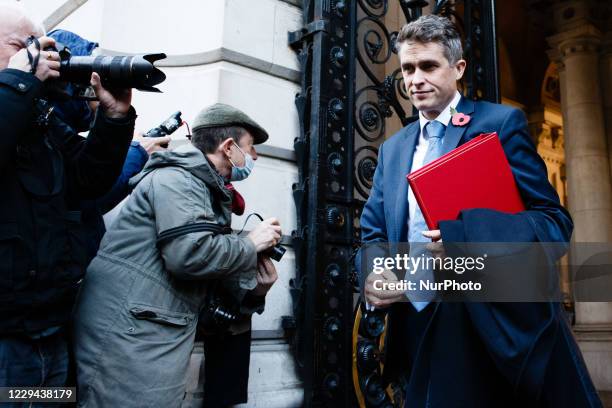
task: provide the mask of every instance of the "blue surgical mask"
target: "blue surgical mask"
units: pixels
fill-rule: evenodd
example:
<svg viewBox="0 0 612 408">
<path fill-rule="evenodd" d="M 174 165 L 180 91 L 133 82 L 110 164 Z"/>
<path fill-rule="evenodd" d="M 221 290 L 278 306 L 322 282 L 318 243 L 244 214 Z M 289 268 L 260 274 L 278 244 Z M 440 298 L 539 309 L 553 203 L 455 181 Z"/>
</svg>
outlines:
<svg viewBox="0 0 612 408">
<path fill-rule="evenodd" d="M 244 166 L 242 167 L 237 166 L 231 159 L 229 159 L 232 165 L 232 170 L 230 178 L 231 181 L 240 181 L 245 179 L 249 176 L 251 172 L 254 167 L 255 163 L 254 159 L 248 154 L 247 154 L 234 142 L 236 146 L 244 156 L 245 160 Z"/>
</svg>

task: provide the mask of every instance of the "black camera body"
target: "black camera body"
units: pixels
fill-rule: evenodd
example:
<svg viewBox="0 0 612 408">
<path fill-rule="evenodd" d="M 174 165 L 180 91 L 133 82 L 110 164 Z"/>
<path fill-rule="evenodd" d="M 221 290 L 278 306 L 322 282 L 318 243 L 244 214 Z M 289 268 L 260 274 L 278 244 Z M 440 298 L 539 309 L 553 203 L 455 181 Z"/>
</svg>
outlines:
<svg viewBox="0 0 612 408">
<path fill-rule="evenodd" d="M 282 258 L 286 251 L 286 248 L 282 247 L 280 243 L 275 246 L 270 248 L 262 253 L 264 253 L 264 254 L 273 260 L 277 262 L 280 262 Z"/>
<path fill-rule="evenodd" d="M 163 137 L 171 134 L 175 132 L 184 122 L 181 118 L 182 112 L 178 111 L 173 114 L 167 119 L 158 126 L 151 129 L 142 136 L 146 137 Z M 159 145 L 164 148 L 169 147 L 167 143 Z"/>
<path fill-rule="evenodd" d="M 181 118 L 182 112 L 178 111 L 174 113 L 157 127 L 151 129 L 142 136 L 147 137 L 163 137 L 171 134 L 177 130 L 184 122 Z"/>
<path fill-rule="evenodd" d="M 203 334 L 220 334 L 228 332 L 229 328 L 233 323 L 237 322 L 240 316 L 240 307 L 238 303 L 222 286 L 220 282 L 213 282 L 210 286 L 204 302 L 204 306 L 200 313 L 198 323 L 198 330 Z"/>
</svg>

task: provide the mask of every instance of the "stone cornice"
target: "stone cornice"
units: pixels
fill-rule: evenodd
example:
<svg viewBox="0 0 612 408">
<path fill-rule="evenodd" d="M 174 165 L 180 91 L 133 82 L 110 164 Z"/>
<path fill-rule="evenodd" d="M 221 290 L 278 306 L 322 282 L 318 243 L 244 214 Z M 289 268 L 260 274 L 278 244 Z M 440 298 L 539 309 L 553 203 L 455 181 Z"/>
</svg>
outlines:
<svg viewBox="0 0 612 408">
<path fill-rule="evenodd" d="M 561 32 L 580 28 L 587 25 L 592 25 L 599 26 L 603 12 L 601 5 L 599 0 L 556 0 L 554 4 L 550 5 L 549 7 L 553 13 L 554 26 L 556 27 L 556 31 Z"/>
<path fill-rule="evenodd" d="M 574 38 L 583 38 L 592 37 L 601 38 L 602 36 L 601 31 L 591 24 L 587 24 L 579 27 L 564 31 L 558 33 L 548 37 L 547 40 L 552 47 L 555 44 L 559 44 L 567 40 Z"/>
<path fill-rule="evenodd" d="M 53 29 L 80 7 L 89 0 L 66 0 L 58 7 L 48 16 L 44 19 L 43 24 L 46 31 L 50 31 Z"/>
<path fill-rule="evenodd" d="M 573 39 L 570 39 L 565 42 L 560 44 L 559 47 L 561 52 L 564 57 L 574 54 L 586 53 L 589 54 L 598 54 L 601 49 L 601 40 L 596 38 L 577 38 Z"/>
<path fill-rule="evenodd" d="M 267 61 L 229 49 L 223 48 L 216 49 L 199 53 L 178 55 L 168 55 L 166 59 L 160 60 L 154 64 L 158 67 L 184 67 L 205 65 L 225 61 L 290 81 L 295 83 L 299 83 L 301 77 L 299 71 Z M 100 49 L 100 55 L 132 55 L 134 54 L 105 49 Z"/>
<path fill-rule="evenodd" d="M 612 324 L 576 324 L 573 328 L 576 337 L 579 342 L 592 341 L 599 341 L 612 342 Z"/>
<path fill-rule="evenodd" d="M 549 57 L 554 61 L 559 61 L 569 55 L 579 53 L 598 53 L 601 48 L 603 35 L 600 30 L 590 24 L 589 24 L 553 35 L 547 38 L 548 43 L 553 48 L 549 52 Z"/>
</svg>

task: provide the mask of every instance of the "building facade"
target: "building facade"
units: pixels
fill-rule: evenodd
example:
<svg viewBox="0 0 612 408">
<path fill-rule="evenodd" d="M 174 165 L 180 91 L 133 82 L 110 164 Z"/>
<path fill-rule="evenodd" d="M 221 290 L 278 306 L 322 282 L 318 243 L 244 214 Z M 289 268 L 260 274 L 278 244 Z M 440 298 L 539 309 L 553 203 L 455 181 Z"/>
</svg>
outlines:
<svg viewBox="0 0 612 408">
<path fill-rule="evenodd" d="M 305 35 L 319 27 L 305 27 L 304 8 L 316 2 L 297 0 L 183 0 L 176 2 L 157 0 L 21 0 L 26 7 L 37 14 L 47 30 L 64 27 L 100 44 L 103 53 L 122 54 L 165 52 L 169 57 L 157 64 L 168 75 L 160 94 L 136 92 L 133 103 L 138 112 L 137 128 L 146 131 L 179 109 L 188 123 L 202 107 L 218 102 L 231 104 L 247 112 L 271 134 L 267 144 L 256 149 L 260 157 L 249 181 L 235 184 L 246 200 L 247 211 L 278 217 L 283 228 L 283 242 L 289 250 L 279 265 L 279 281 L 269 293 L 265 314 L 254 317 L 249 406 L 286 407 L 301 406 L 304 399 L 304 381 L 295 358 L 295 344 L 291 339 L 295 315 L 296 260 L 294 245 L 300 241 L 300 221 L 294 200 L 301 181 L 298 166 L 300 150 L 294 142 L 311 129 L 300 129 L 300 111 L 296 104 L 296 94 L 304 95 L 302 66 L 297 34 L 293 34 L 291 48 L 289 32 Z M 522 108 L 529 119 L 533 139 L 548 168 L 549 178 L 575 220 L 574 242 L 612 242 L 612 14 L 610 1 L 586 0 L 502 0 L 494 3 L 500 101 Z M 574 302 L 568 269 L 560 268 L 568 310 L 575 316 L 574 331 L 596 386 L 607 406 L 612 406 L 612 302 Z M 374 20 L 365 10 L 385 10 L 384 17 L 378 18 L 386 28 L 388 37 L 406 22 L 405 4 L 419 5 L 419 12 L 431 13 L 439 3 L 435 1 L 357 0 L 355 21 Z M 364 132 L 378 123 L 384 124 L 379 143 L 403 126 L 398 111 L 410 112 L 411 106 L 400 96 L 391 116 L 381 111 L 363 109 Z M 380 61 L 372 66 L 373 75 L 394 77 L 399 64 L 391 51 L 385 60 L 372 37 L 361 40 L 358 28 L 347 26 L 344 35 L 357 37 L 363 53 Z M 192 360 L 190 393 L 197 400 L 201 345 L 197 345 Z M 364 180 L 362 195 L 367 196 L 367 178 L 376 163 L 355 156 L 353 164 Z M 331 0 L 324 2 L 333 14 L 352 9 L 352 1 Z M 359 107 L 379 96 L 363 91 L 349 107 Z M 369 86 L 366 73 L 355 75 L 356 90 Z M 173 146 L 185 143 L 186 130 L 182 128 L 173 135 Z M 366 152 L 356 137 L 351 145 L 355 152 Z M 242 229 L 245 217 L 235 217 L 232 227 Z M 459 1 L 449 5 L 462 10 L 469 2 Z"/>
</svg>

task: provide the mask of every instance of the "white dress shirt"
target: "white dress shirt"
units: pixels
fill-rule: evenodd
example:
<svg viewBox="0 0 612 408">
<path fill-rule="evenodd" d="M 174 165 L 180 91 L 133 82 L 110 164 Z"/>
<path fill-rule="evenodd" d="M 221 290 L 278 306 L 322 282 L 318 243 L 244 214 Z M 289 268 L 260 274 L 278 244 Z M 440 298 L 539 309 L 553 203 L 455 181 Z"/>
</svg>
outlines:
<svg viewBox="0 0 612 408">
<path fill-rule="evenodd" d="M 424 137 L 423 130 L 425 126 L 430 120 L 424 117 L 420 111 L 419 115 L 420 129 L 419 139 L 414 151 L 413 160 L 410 173 L 422 167 L 426 152 L 429 144 L 428 140 Z M 434 120 L 436 120 L 447 126 L 451 119 L 451 108 L 456 109 L 457 106 L 461 98 L 461 95 L 458 91 L 453 99 Z M 410 187 L 408 187 L 408 199 L 409 217 L 412 218 L 415 213 L 417 205 L 416 199 Z M 376 309 L 367 302 L 366 303 L 366 311 Z"/>
<path fill-rule="evenodd" d="M 420 133 L 418 142 L 415 148 L 411 169 L 411 173 L 423 166 L 423 162 L 429 143 L 427 139 L 424 136 L 423 130 L 426 124 L 430 122 L 430 120 L 424 117 L 421 111 L 419 115 Z M 461 98 L 461 95 L 458 91 L 453 99 L 441 112 L 435 119 L 440 122 L 447 127 L 451 119 L 451 108 L 456 109 L 457 106 Z M 408 189 L 408 199 L 409 219 L 413 218 L 418 204 L 410 186 Z"/>
</svg>

